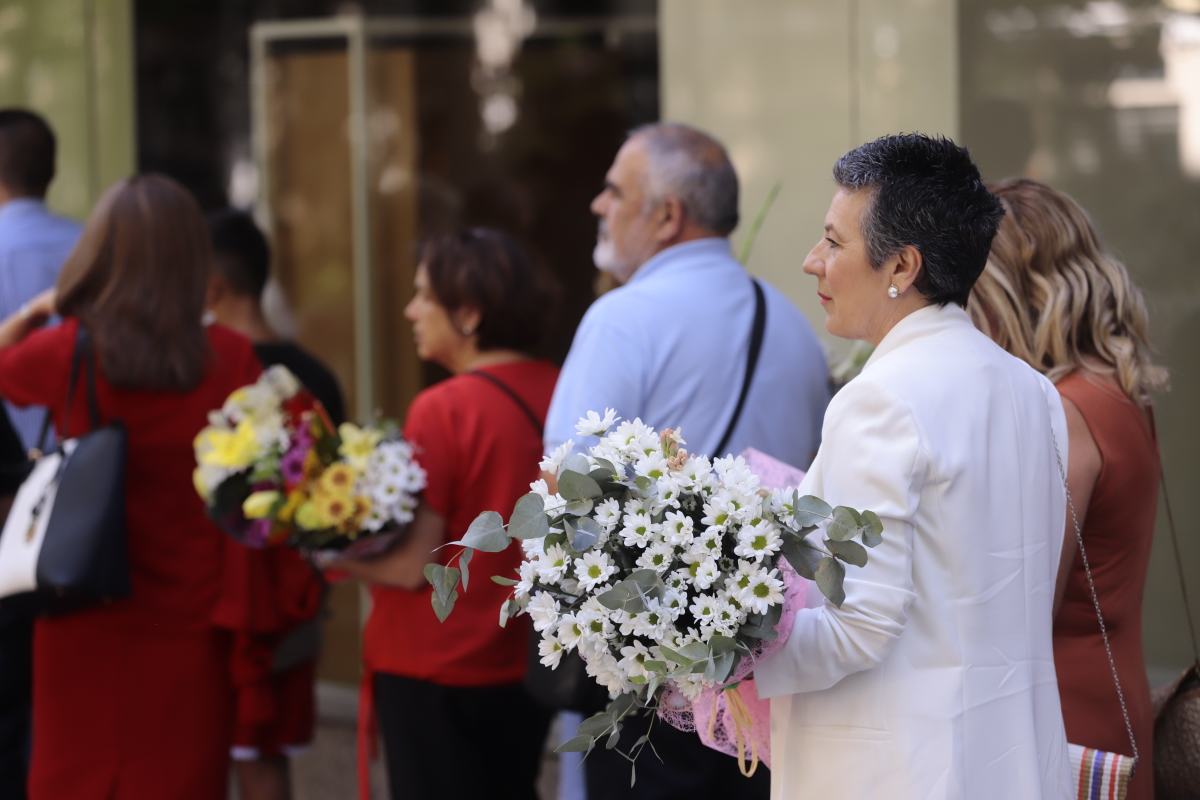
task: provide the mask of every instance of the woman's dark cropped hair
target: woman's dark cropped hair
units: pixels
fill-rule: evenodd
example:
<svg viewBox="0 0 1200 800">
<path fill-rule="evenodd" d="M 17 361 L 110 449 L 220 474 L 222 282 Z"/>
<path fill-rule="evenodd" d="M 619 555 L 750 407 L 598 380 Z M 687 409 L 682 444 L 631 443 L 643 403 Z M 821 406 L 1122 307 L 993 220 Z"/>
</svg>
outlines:
<svg viewBox="0 0 1200 800">
<path fill-rule="evenodd" d="M 880 137 L 843 155 L 834 166 L 834 180 L 845 189 L 871 191 L 872 199 L 863 216 L 862 229 L 872 266 L 877 267 L 907 244 L 915 246 L 922 254 L 923 266 L 914 286 L 925 298 L 942 306 L 952 302 L 965 307 L 971 289 L 986 264 L 990 246 L 1003 213 L 1001 203 L 988 191 L 967 150 L 944 137 L 919 134 L 900 134 Z"/>
<path fill-rule="evenodd" d="M 432 239 L 422 246 L 420 261 L 426 270 L 430 285 L 439 303 L 451 314 L 463 307 L 476 307 L 482 316 L 476 332 L 478 350 L 510 349 L 527 352 L 539 345 L 546 328 L 548 289 L 546 278 L 534 266 L 517 242 L 503 232 L 486 228 L 473 228 Z"/>
<path fill-rule="evenodd" d="M 208 221 L 215 258 L 215 267 L 235 292 L 242 295 L 257 298 L 262 295 L 270 274 L 271 251 L 267 239 L 250 214 L 236 209 L 226 209 L 210 214 Z"/>
</svg>

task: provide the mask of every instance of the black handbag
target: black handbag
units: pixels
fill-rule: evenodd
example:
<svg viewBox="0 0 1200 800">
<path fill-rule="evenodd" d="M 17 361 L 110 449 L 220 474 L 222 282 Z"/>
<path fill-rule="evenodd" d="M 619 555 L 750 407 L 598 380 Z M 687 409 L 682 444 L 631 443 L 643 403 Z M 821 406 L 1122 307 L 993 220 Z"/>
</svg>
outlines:
<svg viewBox="0 0 1200 800">
<path fill-rule="evenodd" d="M 36 452 L 28 475 L 21 484 L 0 534 L 0 598 L 31 593 L 45 597 L 49 610 L 69 610 L 95 602 L 123 598 L 130 594 L 124 487 L 127 440 L 124 426 L 117 420 L 102 425 L 95 385 L 95 359 L 87 331 L 80 325 L 70 368 L 66 406 L 69 419 L 81 367 L 84 371 L 90 431 L 76 437 L 62 440 L 51 453 Z M 38 443 L 44 447 L 50 428 L 49 410 Z"/>
</svg>

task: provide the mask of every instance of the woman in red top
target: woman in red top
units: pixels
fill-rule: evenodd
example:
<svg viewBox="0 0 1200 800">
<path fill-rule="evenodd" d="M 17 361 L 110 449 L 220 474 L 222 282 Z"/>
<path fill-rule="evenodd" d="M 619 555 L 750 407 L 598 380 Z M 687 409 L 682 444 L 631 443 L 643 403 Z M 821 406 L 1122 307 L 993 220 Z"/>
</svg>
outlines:
<svg viewBox="0 0 1200 800">
<path fill-rule="evenodd" d="M 500 628 L 498 611 L 510 590 L 490 582 L 490 575 L 513 575 L 522 555 L 515 545 L 500 553 L 477 553 L 470 563 L 469 586 L 444 624 L 433 613 L 422 567 L 431 560 L 447 561 L 457 548 L 434 549 L 461 537 L 479 512 L 495 509 L 506 515 L 537 477 L 542 450 L 541 429 L 557 375 L 556 367 L 526 354 L 541 339 L 545 309 L 533 269 L 513 240 L 497 231 L 476 229 L 428 243 L 415 276 L 415 296 L 406 308 L 420 357 L 449 369 L 454 376 L 418 394 L 407 413 L 404 436 L 416 446 L 418 460 L 427 473 L 427 486 L 406 539 L 387 555 L 372 561 L 344 561 L 335 566 L 372 584 L 373 607 L 364 632 L 365 699 L 374 693 L 374 709 L 380 722 L 393 798 L 535 798 L 535 782 L 549 717 L 520 686 L 526 669 L 528 627 L 523 617 Z M 360 794 L 365 795 L 364 770 L 360 769 Z"/>
<path fill-rule="evenodd" d="M 1142 645 L 1142 603 L 1152 542 L 1160 474 L 1159 456 L 1151 419 L 1151 392 L 1166 388 L 1166 371 L 1151 361 L 1144 300 L 1122 264 L 1105 252 L 1085 211 L 1069 197 L 1036 181 L 1016 178 L 991 187 L 1006 209 L 988 263 L 971 296 L 971 312 L 982 331 L 1053 380 L 1061 394 L 1068 425 L 1067 478 L 1141 758 L 1128 793 L 1129 800 L 1153 799 L 1153 717 Z M 1068 516 L 1055 598 L 1054 640 L 1055 664 L 1069 742 L 1128 755 L 1132 753 L 1071 520 Z"/>
<path fill-rule="evenodd" d="M 34 653 L 33 736 L 29 796 L 35 800 L 143 800 L 149 798 L 212 800 L 226 795 L 228 751 L 234 707 L 230 662 L 231 633 L 217 624 L 217 617 L 236 627 L 249 618 L 245 592 L 227 591 L 229 570 L 253 576 L 244 551 L 211 525 L 192 486 L 193 438 L 232 390 L 256 379 L 260 369 L 248 341 L 224 328 L 201 326 L 209 257 L 208 235 L 197 205 L 182 187 L 162 176 L 147 175 L 120 182 L 102 197 L 63 268 L 55 288 L 0 325 L 0 395 L 17 404 L 50 407 L 60 436 L 79 435 L 88 429 L 86 403 L 66 404 L 68 370 L 80 324 L 90 333 L 97 364 L 96 380 L 101 417 L 121 420 L 127 429 L 126 518 L 132 589 L 130 598 L 36 622 Z M 35 331 L 53 312 L 63 316 L 63 324 Z M 255 673 L 254 665 L 233 665 L 241 676 Z"/>
</svg>

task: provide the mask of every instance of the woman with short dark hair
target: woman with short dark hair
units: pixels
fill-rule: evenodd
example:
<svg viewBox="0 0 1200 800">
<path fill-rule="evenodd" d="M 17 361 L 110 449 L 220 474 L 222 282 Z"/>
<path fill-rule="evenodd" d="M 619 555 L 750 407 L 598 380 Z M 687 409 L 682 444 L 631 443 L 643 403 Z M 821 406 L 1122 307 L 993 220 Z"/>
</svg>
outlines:
<svg viewBox="0 0 1200 800">
<path fill-rule="evenodd" d="M 542 428 L 558 369 L 529 355 L 545 331 L 546 302 L 538 275 L 515 241 L 497 230 L 473 229 L 430 241 L 423 248 L 415 279 L 415 294 L 404 311 L 413 326 L 418 356 L 450 370 L 452 377 L 419 393 L 409 408 L 404 430 L 429 478 L 406 538 L 388 554 L 370 561 L 344 560 L 333 565 L 371 584 L 373 604 L 364 635 L 364 699 L 374 696 L 393 797 L 475 798 L 489 796 L 536 798 L 535 782 L 550 714 L 537 706 L 521 686 L 526 667 L 528 627 L 523 618 L 499 627 L 496 616 L 509 591 L 489 581 L 491 575 L 513 575 L 522 555 L 516 547 L 500 553 L 476 552 L 470 564 L 469 590 L 462 592 L 452 615 L 442 624 L 434 615 L 423 569 L 428 561 L 447 562 L 457 548 L 435 549 L 462 537 L 472 520 L 484 510 L 510 510 L 537 476 L 542 450 Z M 365 750 L 360 739 L 360 796 L 365 797 Z"/>
<path fill-rule="evenodd" d="M 68 373 L 80 331 L 86 331 L 97 366 L 95 379 L 100 418 L 123 421 L 128 436 L 125 482 L 127 543 L 132 589 L 129 598 L 37 620 L 35 632 L 33 734 L 29 795 L 35 800 L 161 797 L 208 800 L 226 795 L 229 740 L 234 707 L 229 629 L 248 619 L 249 607 L 223 584 L 229 568 L 247 553 L 212 526 L 192 486 L 193 439 L 232 390 L 255 380 L 260 371 L 249 342 L 229 330 L 201 324 L 210 254 L 207 230 L 197 204 L 181 186 L 164 176 L 144 175 L 119 182 L 102 196 L 60 275 L 57 286 L 0 325 L 0 394 L 15 404 L 50 407 L 58 433 L 67 438 L 90 430 L 88 403 L 67 396 Z M 63 317 L 62 325 L 35 330 L 55 312 Z"/>
</svg>

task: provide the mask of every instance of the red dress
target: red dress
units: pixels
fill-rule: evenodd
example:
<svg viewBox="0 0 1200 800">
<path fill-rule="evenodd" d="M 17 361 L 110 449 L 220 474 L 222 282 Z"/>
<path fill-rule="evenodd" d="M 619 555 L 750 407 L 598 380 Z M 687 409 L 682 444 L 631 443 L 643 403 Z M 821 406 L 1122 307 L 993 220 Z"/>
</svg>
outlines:
<svg viewBox="0 0 1200 800">
<path fill-rule="evenodd" d="M 235 709 L 234 676 L 248 689 L 258 679 L 261 663 L 230 660 L 233 634 L 216 621 L 244 630 L 254 624 L 255 557 L 211 525 L 192 486 L 193 438 L 233 389 L 256 380 L 260 370 L 248 340 L 215 325 L 207 331 L 212 356 L 202 382 L 189 392 L 115 390 L 97 371 L 98 398 L 103 419 L 121 419 L 127 428 L 126 507 L 132 597 L 65 616 L 39 619 L 35 630 L 33 738 L 29 793 L 32 800 L 142 800 L 153 797 L 206 800 L 226 796 L 228 753 Z M 0 351 L 0 395 L 19 405 L 47 405 L 54 410 L 57 429 L 74 436 L 87 428 L 86 406 L 81 395 L 67 418 L 64 400 L 77 323 L 69 319 L 62 326 L 38 331 L 16 345 Z"/>
<path fill-rule="evenodd" d="M 1081 516 L 1083 538 L 1140 754 L 1139 765 L 1129 789 L 1128 800 L 1153 800 L 1153 714 L 1143 653 L 1142 604 L 1153 537 L 1160 469 L 1155 437 L 1143 411 L 1112 383 L 1076 371 L 1058 383 L 1059 392 L 1078 407 L 1101 455 L 1102 465 L 1086 511 Z M 1081 560 L 1076 556 L 1053 628 L 1055 663 L 1068 741 L 1126 755 L 1132 754 Z"/>
</svg>

